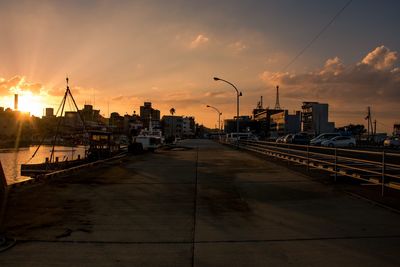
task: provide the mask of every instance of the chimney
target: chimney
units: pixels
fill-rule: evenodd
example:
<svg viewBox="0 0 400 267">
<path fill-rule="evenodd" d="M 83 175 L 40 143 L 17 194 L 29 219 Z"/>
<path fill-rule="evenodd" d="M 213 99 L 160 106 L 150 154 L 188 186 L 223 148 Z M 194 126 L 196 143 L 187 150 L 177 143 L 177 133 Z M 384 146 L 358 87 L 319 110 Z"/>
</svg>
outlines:
<svg viewBox="0 0 400 267">
<path fill-rule="evenodd" d="M 16 110 L 17 112 L 18 108 L 18 94 L 15 94 L 14 97 L 14 110 Z"/>
</svg>

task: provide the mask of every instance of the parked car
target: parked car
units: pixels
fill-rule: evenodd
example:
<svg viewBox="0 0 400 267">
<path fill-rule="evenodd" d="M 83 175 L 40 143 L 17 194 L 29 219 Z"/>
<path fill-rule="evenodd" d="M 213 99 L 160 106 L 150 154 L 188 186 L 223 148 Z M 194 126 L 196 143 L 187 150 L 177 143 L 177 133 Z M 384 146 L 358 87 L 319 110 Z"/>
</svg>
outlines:
<svg viewBox="0 0 400 267">
<path fill-rule="evenodd" d="M 329 140 L 335 137 L 341 136 L 341 134 L 337 133 L 323 133 L 314 138 L 310 140 L 310 145 L 314 145 L 319 146 L 324 141 Z"/>
<path fill-rule="evenodd" d="M 300 133 L 292 135 L 291 142 L 292 144 L 307 145 L 310 143 L 310 139 L 309 139 L 308 135 Z"/>
<path fill-rule="evenodd" d="M 275 141 L 277 143 L 283 143 L 284 141 L 284 137 L 286 136 L 282 136 L 278 137 Z"/>
<path fill-rule="evenodd" d="M 383 143 L 384 147 L 399 148 L 400 148 L 400 138 L 396 136 L 391 136 L 393 137 L 388 137 Z"/>
<path fill-rule="evenodd" d="M 283 140 L 283 144 L 284 143 L 288 144 L 291 143 L 293 135 L 294 134 L 286 134 L 288 135 L 284 136 Z"/>
<path fill-rule="evenodd" d="M 350 136 L 336 136 L 329 140 L 322 141 L 321 144 L 322 146 L 331 147 L 354 147 L 356 144 L 356 139 Z"/>
<path fill-rule="evenodd" d="M 258 137 L 254 135 L 251 133 L 230 133 L 226 135 L 226 141 L 231 142 L 241 140 L 258 141 Z"/>
</svg>

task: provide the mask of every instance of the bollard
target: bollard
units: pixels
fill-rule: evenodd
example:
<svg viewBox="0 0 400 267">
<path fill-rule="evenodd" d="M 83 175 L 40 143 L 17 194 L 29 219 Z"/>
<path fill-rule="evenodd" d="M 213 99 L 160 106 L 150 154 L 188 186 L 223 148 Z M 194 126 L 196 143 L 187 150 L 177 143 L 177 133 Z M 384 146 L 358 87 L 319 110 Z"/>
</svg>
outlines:
<svg viewBox="0 0 400 267">
<path fill-rule="evenodd" d="M 59 161 L 59 157 L 56 157 L 55 160 L 58 164 Z"/>
<path fill-rule="evenodd" d="M 77 159 L 80 160 L 81 156 L 80 158 L 80 154 L 78 154 Z"/>
</svg>

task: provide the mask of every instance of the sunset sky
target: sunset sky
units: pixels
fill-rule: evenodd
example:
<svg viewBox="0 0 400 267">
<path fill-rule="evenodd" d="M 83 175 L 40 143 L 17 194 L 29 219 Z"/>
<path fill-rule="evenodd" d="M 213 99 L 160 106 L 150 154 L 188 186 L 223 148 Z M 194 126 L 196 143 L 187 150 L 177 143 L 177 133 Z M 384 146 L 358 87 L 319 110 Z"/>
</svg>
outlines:
<svg viewBox="0 0 400 267">
<path fill-rule="evenodd" d="M 186 0 L 150 1 L 6 1 L 0 0 L 0 106 L 12 107 L 14 92 L 20 93 L 21 109 L 40 116 L 44 107 L 58 107 L 65 87 L 65 76 L 69 75 L 71 88 L 79 106 L 88 103 L 94 104 L 106 116 L 114 110 L 122 114 L 137 112 L 144 101 L 149 101 L 165 115 L 174 106 L 177 115 L 195 116 L 197 122 L 213 127 L 217 124 L 217 114 L 206 104 L 218 107 L 223 114 L 221 118 L 231 118 L 236 111 L 234 89 L 223 83 L 213 81 L 212 77 L 217 76 L 233 82 L 243 93 L 241 100 L 241 115 L 250 115 L 262 95 L 266 106 L 273 107 L 275 102 L 275 86 L 279 83 L 281 90 L 280 106 L 292 111 L 301 108 L 301 101 L 316 101 L 330 103 L 330 118 L 338 126 L 349 123 L 365 123 L 367 106 L 371 106 L 374 119 L 378 121 L 378 131 L 391 131 L 394 122 L 400 121 L 400 34 L 400 0 L 354 0 L 310 48 L 287 69 L 283 69 L 349 0 L 326 1 L 304 0 L 190 1 Z"/>
</svg>

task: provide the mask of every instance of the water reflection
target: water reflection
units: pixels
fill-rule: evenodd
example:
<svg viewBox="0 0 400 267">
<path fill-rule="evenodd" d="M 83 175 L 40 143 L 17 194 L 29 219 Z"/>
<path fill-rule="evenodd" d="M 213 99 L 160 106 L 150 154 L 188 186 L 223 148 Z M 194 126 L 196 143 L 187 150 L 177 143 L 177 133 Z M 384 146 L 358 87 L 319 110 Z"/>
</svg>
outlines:
<svg viewBox="0 0 400 267">
<path fill-rule="evenodd" d="M 33 154 L 37 148 L 37 146 L 32 146 L 28 148 L 21 148 L 17 150 L 11 149 L 0 149 L 0 159 L 8 184 L 20 182 L 29 179 L 29 177 L 23 176 L 20 175 L 20 168 L 21 164 L 32 163 L 41 163 L 45 162 L 46 157 L 50 157 L 52 146 L 41 146 L 35 156 L 36 157 L 31 158 Z M 85 146 L 72 147 L 56 146 L 55 149 L 55 157 L 58 157 L 60 161 L 76 159 L 79 154 L 82 159 L 85 154 Z"/>
</svg>

